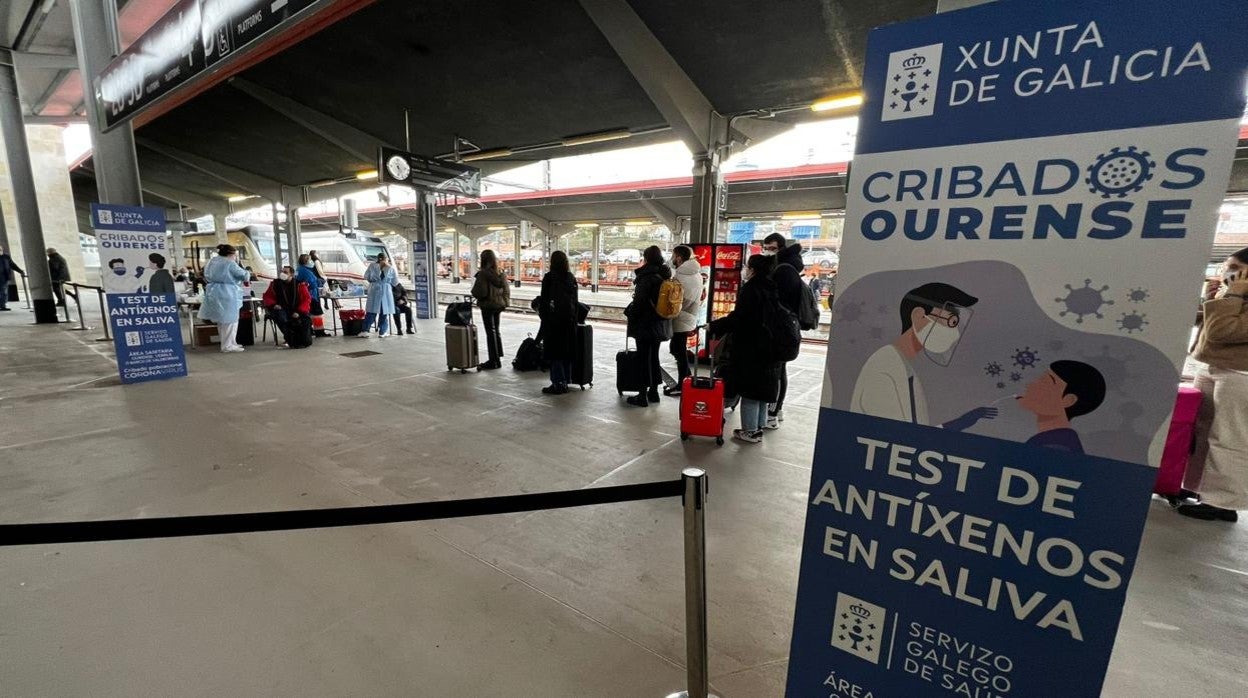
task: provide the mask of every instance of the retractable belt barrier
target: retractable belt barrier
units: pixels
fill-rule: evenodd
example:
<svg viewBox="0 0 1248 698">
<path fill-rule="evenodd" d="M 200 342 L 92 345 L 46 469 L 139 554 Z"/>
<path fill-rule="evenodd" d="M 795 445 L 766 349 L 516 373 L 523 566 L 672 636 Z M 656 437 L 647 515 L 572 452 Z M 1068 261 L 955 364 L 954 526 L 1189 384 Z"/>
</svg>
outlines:
<svg viewBox="0 0 1248 698">
<path fill-rule="evenodd" d="M 103 287 L 79 283 L 71 281 L 53 282 L 62 285 L 61 298 L 66 298 L 63 286 L 71 286 L 76 290 L 74 298 L 78 313 L 79 327 L 73 329 L 79 331 L 93 329 L 86 324 L 83 314 L 81 290 L 86 289 L 96 291 L 98 299 L 105 336 L 98 341 L 112 340 L 109 331 L 108 314 L 105 305 L 105 293 Z M 67 301 L 64 306 L 66 317 L 66 322 L 71 322 Z"/>
<path fill-rule="evenodd" d="M 677 480 L 572 490 L 429 502 L 337 508 L 174 517 L 0 525 L 0 547 L 116 541 L 344 527 L 504 514 L 679 497 L 683 500 L 686 610 L 687 690 L 668 697 L 708 698 L 709 683 L 707 641 L 704 507 L 708 482 L 705 471 L 688 467 Z"/>
</svg>

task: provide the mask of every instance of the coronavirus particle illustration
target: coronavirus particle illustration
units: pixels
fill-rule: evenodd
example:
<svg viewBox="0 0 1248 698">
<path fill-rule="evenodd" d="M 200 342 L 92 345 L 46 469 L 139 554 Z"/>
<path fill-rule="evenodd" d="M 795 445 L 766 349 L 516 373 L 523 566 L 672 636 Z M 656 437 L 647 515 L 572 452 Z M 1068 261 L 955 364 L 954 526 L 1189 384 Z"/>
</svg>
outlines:
<svg viewBox="0 0 1248 698">
<path fill-rule="evenodd" d="M 1136 384 L 1135 375 L 1129 370 L 1128 362 L 1132 357 L 1124 354 L 1120 351 L 1115 351 L 1108 346 L 1101 346 L 1101 354 L 1084 354 L 1082 358 L 1097 369 L 1104 378 L 1108 389 L 1121 394 L 1126 394 L 1127 389 Z"/>
<path fill-rule="evenodd" d="M 858 302 L 844 302 L 836 304 L 836 311 L 835 320 L 839 322 L 850 323 L 854 323 L 859 321 L 863 318 L 865 302 L 860 301 Z"/>
<path fill-rule="evenodd" d="M 1069 314 L 1077 315 L 1076 323 L 1082 323 L 1085 316 L 1092 315 L 1099 319 L 1104 317 L 1100 309 L 1106 305 L 1113 305 L 1115 301 L 1105 298 L 1105 292 L 1109 290 L 1109 286 L 1102 286 L 1098 289 L 1093 287 L 1091 279 L 1085 279 L 1084 286 L 1076 288 L 1068 284 L 1064 287 L 1069 291 L 1065 298 L 1058 298 L 1054 301 L 1065 304 L 1065 309 L 1058 314 L 1063 317 Z"/>
<path fill-rule="evenodd" d="M 1018 372 L 1012 372 L 1010 375 L 1010 380 L 1013 382 L 1018 382 L 1022 380 L 1022 374 Z"/>
<path fill-rule="evenodd" d="M 995 362 L 991 362 L 984 369 L 987 375 L 995 377 L 1001 375 L 1003 371 L 1003 368 L 1000 363 Z"/>
<path fill-rule="evenodd" d="M 1125 331 L 1129 334 L 1136 332 L 1145 332 L 1144 327 L 1149 324 L 1146 319 L 1147 315 L 1132 311 L 1131 313 L 1123 314 L 1118 323 L 1119 329 Z"/>
<path fill-rule="evenodd" d="M 1102 198 L 1125 198 L 1129 193 L 1140 192 L 1145 183 L 1153 178 L 1152 170 L 1157 166 L 1147 151 L 1141 151 L 1135 146 L 1130 146 L 1124 150 L 1119 147 L 1114 147 L 1107 153 L 1102 154 L 1087 168 L 1088 176 L 1085 180 L 1091 192 L 1101 194 Z"/>
<path fill-rule="evenodd" d="M 1147 289 L 1141 288 L 1131 289 L 1128 296 L 1129 301 L 1133 303 L 1145 303 L 1149 297 L 1149 293 Z"/>
<path fill-rule="evenodd" d="M 1031 368 L 1037 365 L 1039 361 L 1039 354 L 1034 350 L 1029 347 L 1022 349 L 1016 349 L 1013 355 L 1013 365 L 1023 369 Z"/>
<path fill-rule="evenodd" d="M 878 326 L 874 326 L 870 328 L 869 333 L 872 339 L 878 340 L 883 338 L 884 334 L 884 328 Z"/>
<path fill-rule="evenodd" d="M 1004 389 L 1007 385 L 1003 382 L 998 382 L 995 386 L 999 389 Z"/>
</svg>

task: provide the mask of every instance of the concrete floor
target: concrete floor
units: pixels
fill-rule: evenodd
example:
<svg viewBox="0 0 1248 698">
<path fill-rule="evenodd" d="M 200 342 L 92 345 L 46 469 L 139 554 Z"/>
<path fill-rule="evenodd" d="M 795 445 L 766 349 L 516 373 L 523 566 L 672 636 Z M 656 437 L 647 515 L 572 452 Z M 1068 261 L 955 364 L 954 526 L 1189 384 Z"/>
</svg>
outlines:
<svg viewBox="0 0 1248 698">
<path fill-rule="evenodd" d="M 421 322 L 418 336 L 379 340 L 329 339 L 301 352 L 259 346 L 242 354 L 191 352 L 189 379 L 121 387 L 99 333 L 30 326 L 27 312 L 0 313 L 0 523 L 236 512 L 433 500 L 673 479 L 689 463 L 709 469 L 708 536 L 712 682 L 725 698 L 782 695 L 822 367 L 822 347 L 809 346 L 793 368 L 788 422 L 759 448 L 676 438 L 676 401 L 645 410 L 626 407 L 615 393 L 612 356 L 624 339 L 618 326 L 598 326 L 596 388 L 555 398 L 540 395 L 541 373 L 447 374 L 440 321 Z M 149 695 L 660 696 L 683 687 L 683 606 L 679 504 L 674 500 L 440 522 L 189 539 L 0 549 L 0 684 L 5 695 Z M 1190 522 L 1155 501 L 1104 694 L 1242 696 L 1248 689 L 1248 527 Z M 503 326 L 509 350 L 537 326 L 531 319 L 507 316 Z M 356 360 L 339 354 L 366 348 L 382 354 Z"/>
</svg>

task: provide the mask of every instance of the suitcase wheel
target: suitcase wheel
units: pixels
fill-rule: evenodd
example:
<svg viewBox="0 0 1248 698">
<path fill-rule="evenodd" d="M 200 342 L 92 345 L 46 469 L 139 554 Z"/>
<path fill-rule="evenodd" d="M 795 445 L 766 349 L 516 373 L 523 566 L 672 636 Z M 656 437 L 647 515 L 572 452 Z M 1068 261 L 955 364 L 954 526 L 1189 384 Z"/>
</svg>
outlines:
<svg viewBox="0 0 1248 698">
<path fill-rule="evenodd" d="M 680 437 L 682 441 L 687 441 L 690 435 L 684 432 L 681 432 Z"/>
<path fill-rule="evenodd" d="M 724 443 L 724 438 L 721 434 L 720 436 L 716 437 L 716 444 L 721 447 Z"/>
</svg>

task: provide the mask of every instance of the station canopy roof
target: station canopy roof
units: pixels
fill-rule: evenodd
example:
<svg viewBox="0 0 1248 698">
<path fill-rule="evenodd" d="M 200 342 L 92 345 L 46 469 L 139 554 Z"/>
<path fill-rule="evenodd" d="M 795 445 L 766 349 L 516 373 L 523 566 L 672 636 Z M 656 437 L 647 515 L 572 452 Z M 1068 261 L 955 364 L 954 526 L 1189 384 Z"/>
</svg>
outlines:
<svg viewBox="0 0 1248 698">
<path fill-rule="evenodd" d="M 205 84 L 190 87 L 194 95 L 174 107 L 168 99 L 135 119 L 140 169 L 149 204 L 172 206 L 180 202 L 197 214 L 219 212 L 230 195 L 262 194 L 343 177 L 374 167 L 375 144 L 404 147 L 406 109 L 411 151 L 428 155 L 448 155 L 458 136 L 485 150 L 554 143 L 585 134 L 630 132 L 630 138 L 524 152 L 474 163 L 488 174 L 542 159 L 680 139 L 688 143 L 709 113 L 682 119 L 671 106 L 708 105 L 722 116 L 796 108 L 768 118 L 733 120 L 740 140 L 760 141 L 817 114 L 802 108 L 822 98 L 859 90 L 867 33 L 871 27 L 933 13 L 936 0 L 776 0 L 750 3 L 707 0 L 536 0 L 524 3 L 387 0 L 338 0 L 304 26 L 308 30 L 324 16 L 337 19 L 258 62 L 244 62 Z M 38 0 L 0 0 L 0 41 L 33 53 L 64 54 L 74 47 L 67 3 Z M 65 118 L 81 109 L 82 83 L 74 69 L 40 67 L 22 71 L 22 93 L 39 119 Z M 158 18 L 172 0 L 129 0 L 119 9 L 124 46 Z M 74 177 L 76 194 L 84 205 L 94 193 L 89 159 Z M 360 182 L 314 190 L 313 199 L 360 189 Z M 621 11 L 635 13 L 638 23 L 603 21 Z M 671 70 L 645 70 L 644 65 L 667 65 Z M 671 203 L 682 214 L 686 203 Z"/>
</svg>

